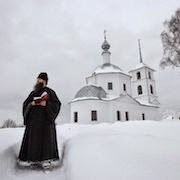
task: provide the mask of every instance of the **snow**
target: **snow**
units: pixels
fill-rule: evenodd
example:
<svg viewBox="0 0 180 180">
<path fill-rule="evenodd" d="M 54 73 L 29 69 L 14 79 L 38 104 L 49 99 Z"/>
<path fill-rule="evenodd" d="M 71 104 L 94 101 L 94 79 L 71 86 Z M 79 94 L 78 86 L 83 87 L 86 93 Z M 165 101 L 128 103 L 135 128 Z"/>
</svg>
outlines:
<svg viewBox="0 0 180 180">
<path fill-rule="evenodd" d="M 70 102 L 74 102 L 80 100 L 94 99 L 96 100 L 99 99 L 98 97 L 90 96 L 86 97 L 79 97 L 75 98 Z"/>
<path fill-rule="evenodd" d="M 100 73 L 104 73 L 117 72 L 121 72 L 122 74 L 122 70 L 117 66 L 112 64 L 107 65 L 109 66 L 105 66 L 101 65 L 97 66 L 95 70 L 92 72 L 97 74 Z"/>
<path fill-rule="evenodd" d="M 180 180 L 180 173 L 179 169 L 180 165 L 180 121 L 176 120 L 154 121 L 147 120 L 145 121 L 134 121 L 110 123 L 104 123 L 88 125 L 71 124 L 57 125 L 58 148 L 61 155 L 64 146 L 64 153 L 62 167 L 55 170 L 48 174 L 35 170 L 19 170 L 15 165 L 15 159 L 18 154 L 22 138 L 24 132 L 24 128 L 18 128 L 0 129 L 0 168 L 1 180 L 33 179 L 34 180 L 38 179 L 69 180 L 137 180 L 141 179 L 146 180 L 157 180 L 161 179 L 166 180 Z"/>
<path fill-rule="evenodd" d="M 90 99 L 99 100 L 100 98 L 92 96 L 87 96 L 89 97 L 81 97 L 75 98 L 70 102 L 74 102 L 80 100 L 86 100 Z M 118 98 L 118 97 L 120 97 L 112 94 L 107 93 L 107 97 L 103 98 L 105 97 L 102 97 L 101 100 L 108 100 L 106 101 L 111 100 Z"/>
</svg>

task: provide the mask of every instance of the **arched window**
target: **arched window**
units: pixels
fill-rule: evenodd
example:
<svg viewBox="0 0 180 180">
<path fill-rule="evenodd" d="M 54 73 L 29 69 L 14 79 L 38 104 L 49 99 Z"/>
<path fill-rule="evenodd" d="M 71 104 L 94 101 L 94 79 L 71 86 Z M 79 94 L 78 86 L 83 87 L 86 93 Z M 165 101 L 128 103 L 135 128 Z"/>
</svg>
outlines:
<svg viewBox="0 0 180 180">
<path fill-rule="evenodd" d="M 112 90 L 113 89 L 113 85 L 112 82 L 108 82 L 108 90 Z"/>
<path fill-rule="evenodd" d="M 142 73 L 138 72 L 135 74 L 137 75 L 137 79 L 141 79 L 141 74 Z"/>
<path fill-rule="evenodd" d="M 74 112 L 74 122 L 78 122 L 78 112 Z"/>
<path fill-rule="evenodd" d="M 126 91 L 126 84 L 124 82 L 123 86 L 123 90 Z"/>
<path fill-rule="evenodd" d="M 129 119 L 129 112 L 125 112 L 125 118 L 127 122 Z"/>
<path fill-rule="evenodd" d="M 151 94 L 155 93 L 153 91 L 153 87 L 154 86 L 150 85 L 150 90 Z"/>
<path fill-rule="evenodd" d="M 145 120 L 145 115 L 146 114 L 142 113 L 142 120 Z"/>
<path fill-rule="evenodd" d="M 138 94 L 139 95 L 143 94 L 142 90 L 142 86 L 140 84 L 137 88 Z"/>
<path fill-rule="evenodd" d="M 151 79 L 151 72 L 149 70 L 148 75 L 149 79 Z"/>
<path fill-rule="evenodd" d="M 117 120 L 120 121 L 121 119 L 121 114 L 119 110 L 117 111 L 116 112 L 117 116 Z"/>
<path fill-rule="evenodd" d="M 97 121 L 97 111 L 96 110 L 92 110 L 91 113 L 91 120 L 93 121 Z"/>
</svg>

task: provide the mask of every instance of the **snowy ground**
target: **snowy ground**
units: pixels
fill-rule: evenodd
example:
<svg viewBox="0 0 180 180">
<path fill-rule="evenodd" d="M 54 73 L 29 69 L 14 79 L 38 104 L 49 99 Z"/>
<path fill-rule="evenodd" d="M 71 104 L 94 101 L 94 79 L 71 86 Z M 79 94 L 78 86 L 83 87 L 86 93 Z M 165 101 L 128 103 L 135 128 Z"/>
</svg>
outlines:
<svg viewBox="0 0 180 180">
<path fill-rule="evenodd" d="M 18 154 L 22 138 L 24 132 L 24 128 L 6 129 L 0 129 L 0 180 L 15 180 L 19 179 L 28 180 L 35 179 L 70 180 L 157 180 L 161 179 L 166 180 L 180 180 L 180 121 L 173 120 L 175 121 L 162 121 L 158 122 L 152 121 L 139 121 L 119 122 L 112 124 L 105 123 L 94 125 L 88 125 L 68 124 L 57 126 L 57 131 L 59 151 L 61 155 L 64 143 L 64 154 L 62 167 L 54 170 L 52 173 L 46 174 L 41 171 L 31 170 L 19 170 L 15 165 L 15 160 Z"/>
</svg>

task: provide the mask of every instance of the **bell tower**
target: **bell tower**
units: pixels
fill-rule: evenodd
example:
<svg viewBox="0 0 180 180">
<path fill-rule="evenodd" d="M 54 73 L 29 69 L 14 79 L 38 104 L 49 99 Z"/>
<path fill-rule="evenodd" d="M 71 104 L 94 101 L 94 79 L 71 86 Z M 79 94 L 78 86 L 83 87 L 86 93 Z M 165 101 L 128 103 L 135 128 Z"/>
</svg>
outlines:
<svg viewBox="0 0 180 180">
<path fill-rule="evenodd" d="M 143 62 L 142 54 L 141 49 L 140 39 L 138 39 L 139 57 L 139 59 L 140 63 L 136 65 L 136 66 L 133 70 L 129 71 L 129 73 L 132 77 L 131 79 L 132 97 L 139 101 L 140 102 L 154 104 L 158 105 L 159 103 L 157 99 L 156 85 L 154 75 L 155 70 L 150 67 Z"/>
</svg>

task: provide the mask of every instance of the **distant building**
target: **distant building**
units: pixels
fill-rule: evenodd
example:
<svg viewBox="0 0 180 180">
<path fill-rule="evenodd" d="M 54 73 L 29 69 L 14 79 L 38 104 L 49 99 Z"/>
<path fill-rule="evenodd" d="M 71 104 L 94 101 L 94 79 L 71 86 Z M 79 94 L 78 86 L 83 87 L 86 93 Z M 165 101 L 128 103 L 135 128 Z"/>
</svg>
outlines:
<svg viewBox="0 0 180 180">
<path fill-rule="evenodd" d="M 110 58 L 111 52 L 109 51 L 110 45 L 106 39 L 106 34 L 105 34 L 103 43 L 101 47 L 103 51 L 102 52 L 103 63 L 95 68 L 90 77 L 86 77 L 86 85 L 79 90 L 76 94 L 73 100 L 69 102 L 70 106 L 71 122 L 82 123 L 88 123 L 111 122 L 119 121 L 140 120 L 158 120 L 160 117 L 159 108 L 160 104 L 158 101 L 154 76 L 154 70 L 143 62 L 141 52 L 140 41 L 138 41 L 139 45 L 140 63 L 133 69 L 129 71 L 129 74 L 124 73 L 121 68 L 116 65 L 112 64 Z"/>
</svg>

